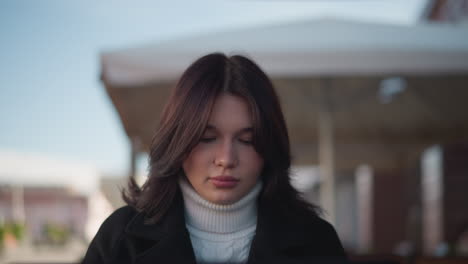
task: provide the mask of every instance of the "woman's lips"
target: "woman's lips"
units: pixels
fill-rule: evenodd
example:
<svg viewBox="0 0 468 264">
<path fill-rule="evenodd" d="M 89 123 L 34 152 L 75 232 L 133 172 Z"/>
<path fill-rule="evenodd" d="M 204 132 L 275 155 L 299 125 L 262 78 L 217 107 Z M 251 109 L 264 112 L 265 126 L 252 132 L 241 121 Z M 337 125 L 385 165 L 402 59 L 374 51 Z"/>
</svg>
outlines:
<svg viewBox="0 0 468 264">
<path fill-rule="evenodd" d="M 236 186 L 238 184 L 239 180 L 231 176 L 218 176 L 214 177 L 210 177 L 209 180 L 215 187 L 222 188 L 232 188 Z"/>
</svg>

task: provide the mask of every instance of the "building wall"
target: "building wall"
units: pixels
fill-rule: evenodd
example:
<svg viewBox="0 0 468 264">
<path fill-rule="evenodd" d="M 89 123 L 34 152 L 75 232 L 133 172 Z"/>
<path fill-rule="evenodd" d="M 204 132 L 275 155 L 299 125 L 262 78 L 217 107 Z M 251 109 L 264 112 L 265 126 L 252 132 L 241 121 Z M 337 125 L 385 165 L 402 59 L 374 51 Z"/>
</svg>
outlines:
<svg viewBox="0 0 468 264">
<path fill-rule="evenodd" d="M 443 154 L 443 171 L 444 179 L 443 202 L 444 210 L 443 225 L 444 231 L 444 240 L 452 244 L 459 236 L 465 226 L 468 225 L 468 144 L 445 145 L 442 150 Z"/>
<path fill-rule="evenodd" d="M 423 155 L 423 190 L 422 194 L 423 210 L 423 247 L 425 255 L 444 254 L 449 254 L 440 246 L 445 244 L 452 246 L 456 242 L 463 231 L 468 225 L 468 143 L 430 147 Z"/>
<path fill-rule="evenodd" d="M 405 178 L 404 171 L 400 169 L 374 169 L 374 173 L 373 204 L 373 233 L 372 237 L 373 243 L 373 253 L 380 254 L 389 254 L 393 252 L 399 243 L 405 240 L 405 233 L 407 209 L 405 187 Z"/>
<path fill-rule="evenodd" d="M 49 223 L 66 227 L 74 234 L 80 237 L 84 237 L 85 227 L 88 214 L 87 198 L 84 196 L 73 194 L 64 189 L 58 188 L 46 188 L 26 187 L 23 189 L 24 199 L 24 209 L 25 223 L 27 228 L 27 232 L 33 241 L 43 239 L 43 234 L 44 226 Z M 0 212 L 4 221 L 7 222 L 20 220 L 15 218 L 13 211 L 13 198 L 12 188 L 4 186 L 0 188 Z"/>
</svg>

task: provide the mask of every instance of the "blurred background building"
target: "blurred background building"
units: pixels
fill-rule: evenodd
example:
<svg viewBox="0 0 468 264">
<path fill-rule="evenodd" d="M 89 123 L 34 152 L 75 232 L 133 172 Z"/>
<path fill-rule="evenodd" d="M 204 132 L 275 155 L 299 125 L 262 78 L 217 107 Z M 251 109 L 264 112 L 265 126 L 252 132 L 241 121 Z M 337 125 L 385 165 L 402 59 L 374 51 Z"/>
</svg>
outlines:
<svg viewBox="0 0 468 264">
<path fill-rule="evenodd" d="M 100 173 L 91 166 L 59 159 L 55 159 L 41 155 L 25 154 L 10 152 L 1 152 L 0 157 L 0 224 L 2 239 L 2 253 L 5 253 L 7 259 L 16 257 L 14 255 L 23 255 L 26 259 L 38 261 L 54 261 L 48 256 L 52 251 L 63 259 L 74 262 L 81 257 L 87 245 L 97 231 L 102 222 L 114 209 L 99 186 Z M 24 247 L 30 244 L 34 247 Z"/>
<path fill-rule="evenodd" d="M 348 252 L 355 261 L 370 260 L 413 261 L 419 263 L 463 263 L 468 255 L 468 115 L 465 107 L 468 97 L 468 0 L 416 0 L 379 3 L 367 1 L 300 3 L 201 3 L 185 8 L 205 10 L 197 17 L 180 6 L 157 3 L 134 5 L 117 3 L 111 9 L 108 3 L 85 7 L 75 3 L 61 4 L 44 1 L 51 7 L 47 12 L 36 4 L 4 1 L 0 16 L 2 35 L 9 36 L 1 45 L 0 110 L 2 129 L 0 138 L 0 261 L 44 262 L 55 261 L 77 263 L 103 220 L 114 210 L 123 205 L 120 194 L 129 176 L 145 181 L 148 148 L 170 89 L 185 68 L 199 56 L 215 51 L 246 54 L 254 59 L 273 80 L 281 99 L 291 138 L 294 161 L 292 181 L 308 200 L 324 207 L 327 219 L 334 224 Z M 186 11 L 187 21 L 172 15 Z M 18 14 L 23 18 L 20 23 L 14 14 Z M 396 17 L 411 10 L 406 17 Z M 214 13 L 225 15 L 209 17 Z"/>
</svg>

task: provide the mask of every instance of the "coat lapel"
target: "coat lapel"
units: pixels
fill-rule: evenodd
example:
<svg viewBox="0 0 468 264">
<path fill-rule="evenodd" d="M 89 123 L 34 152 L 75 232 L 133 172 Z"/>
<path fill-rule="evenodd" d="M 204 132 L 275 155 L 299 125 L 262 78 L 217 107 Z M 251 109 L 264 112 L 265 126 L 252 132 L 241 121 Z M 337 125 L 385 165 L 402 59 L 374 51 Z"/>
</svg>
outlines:
<svg viewBox="0 0 468 264">
<path fill-rule="evenodd" d="M 338 238 L 333 230 L 326 228 L 327 226 L 318 216 L 310 214 L 299 215 L 292 212 L 288 214 L 280 212 L 278 209 L 259 206 L 256 234 L 252 243 L 248 263 L 307 263 L 340 264 L 347 263 L 345 255 Z"/>
<path fill-rule="evenodd" d="M 134 259 L 133 263 L 137 264 L 154 263 L 196 263 L 189 235 L 185 225 L 182 196 L 177 194 L 173 205 L 162 220 L 156 224 L 145 224 L 145 215 L 142 213 L 137 214 L 129 223 L 126 228 L 126 232 L 132 240 L 131 245 L 134 245 Z"/>
<path fill-rule="evenodd" d="M 295 225 L 286 217 L 271 208 L 265 207 L 259 207 L 256 234 L 253 239 L 248 261 L 249 264 L 258 263 L 281 263 L 277 261 L 283 256 L 284 256 L 286 251 L 306 245 L 306 241 L 301 238 L 304 236 L 298 235 L 298 230 Z"/>
</svg>

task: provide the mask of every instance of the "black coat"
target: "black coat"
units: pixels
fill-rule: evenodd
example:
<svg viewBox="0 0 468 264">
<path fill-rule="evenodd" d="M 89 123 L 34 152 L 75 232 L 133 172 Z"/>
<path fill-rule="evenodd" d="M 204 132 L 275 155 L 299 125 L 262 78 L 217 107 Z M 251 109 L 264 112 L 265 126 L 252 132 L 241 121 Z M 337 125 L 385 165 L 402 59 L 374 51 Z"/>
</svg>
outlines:
<svg viewBox="0 0 468 264">
<path fill-rule="evenodd" d="M 109 217 L 104 222 L 90 245 L 83 261 L 84 264 L 111 263 L 115 264 L 122 263 L 156 264 L 161 263 L 196 263 L 189 235 L 185 225 L 182 195 L 178 195 L 173 205 L 164 218 L 157 224 L 149 225 L 144 223 L 145 217 L 143 213 L 139 213 L 127 205 L 117 210 Z M 249 255 L 248 263 L 345 263 L 345 253 L 334 229 L 330 224 L 318 217 L 312 216 L 306 219 L 279 214 L 274 209 L 259 208 L 256 233 L 253 239 Z"/>
</svg>

